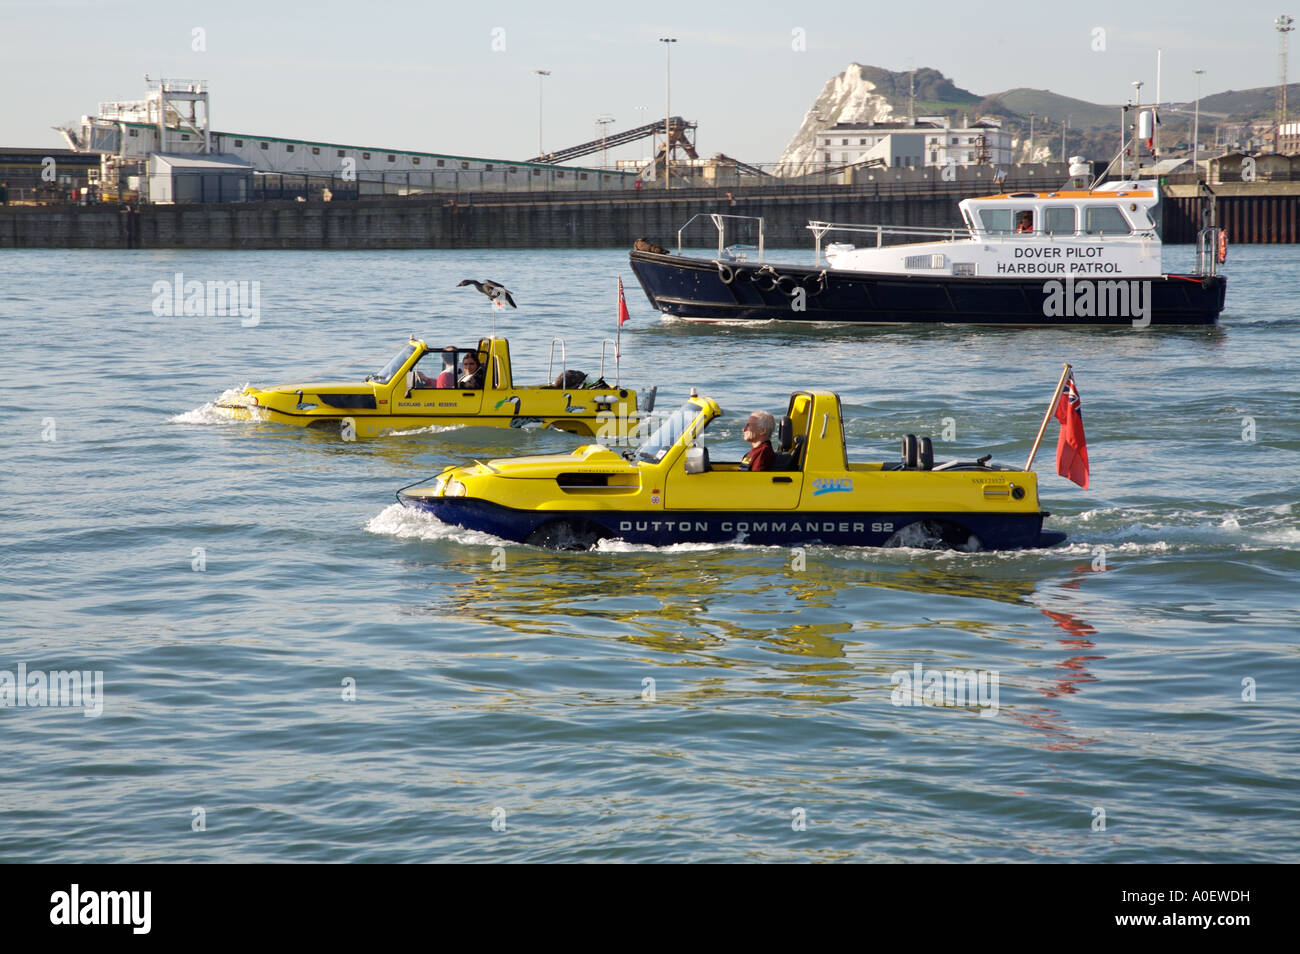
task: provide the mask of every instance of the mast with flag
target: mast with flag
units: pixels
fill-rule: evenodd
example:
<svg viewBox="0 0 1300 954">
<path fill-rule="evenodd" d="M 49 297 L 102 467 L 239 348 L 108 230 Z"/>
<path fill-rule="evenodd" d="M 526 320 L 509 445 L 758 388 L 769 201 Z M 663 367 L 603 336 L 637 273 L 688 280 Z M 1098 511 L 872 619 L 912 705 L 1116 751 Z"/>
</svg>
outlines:
<svg viewBox="0 0 1300 954">
<path fill-rule="evenodd" d="M 1057 474 L 1069 479 L 1085 489 L 1089 487 L 1089 464 L 1081 412 L 1081 399 L 1075 382 L 1071 364 L 1065 363 L 1053 396 L 1049 403 L 1024 469 L 1029 471 L 1053 413 L 1061 425 L 1057 450 Z"/>
<path fill-rule="evenodd" d="M 618 300 L 617 306 L 618 310 L 615 357 L 616 361 L 616 387 L 618 387 L 621 368 L 621 326 L 630 318 L 625 299 L 623 283 L 620 274 L 617 278 Z"/>
</svg>

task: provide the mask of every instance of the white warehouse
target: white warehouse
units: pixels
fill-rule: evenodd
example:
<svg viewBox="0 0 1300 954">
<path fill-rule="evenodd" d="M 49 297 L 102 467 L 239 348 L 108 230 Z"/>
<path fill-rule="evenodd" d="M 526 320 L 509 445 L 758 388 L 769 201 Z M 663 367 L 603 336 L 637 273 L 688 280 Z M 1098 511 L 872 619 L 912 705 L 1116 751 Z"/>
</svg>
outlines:
<svg viewBox="0 0 1300 954">
<path fill-rule="evenodd" d="M 900 167 L 1006 165 L 1012 162 L 1011 134 L 1001 128 L 1000 120 L 982 116 L 973 126 L 953 127 L 948 117 L 918 117 L 913 121 L 869 123 L 838 123 L 817 133 L 818 155 L 827 166 L 852 164 L 877 160 L 890 167 Z"/>
<path fill-rule="evenodd" d="M 324 187 L 367 195 L 397 195 L 470 190 L 507 191 L 550 190 L 616 190 L 633 188 L 636 173 L 472 157 L 211 130 L 208 123 L 208 91 L 204 80 L 152 80 L 144 100 L 100 103 L 98 115 L 82 117 L 80 128 L 60 129 L 74 150 L 101 154 L 100 188 L 105 197 L 123 197 L 137 190 L 145 200 L 172 201 L 195 193 L 180 184 L 190 173 L 181 162 L 166 163 L 172 170 L 175 191 L 166 197 L 149 195 L 149 157 L 206 156 L 229 164 L 246 164 L 261 182 L 312 182 L 317 189 Z"/>
</svg>

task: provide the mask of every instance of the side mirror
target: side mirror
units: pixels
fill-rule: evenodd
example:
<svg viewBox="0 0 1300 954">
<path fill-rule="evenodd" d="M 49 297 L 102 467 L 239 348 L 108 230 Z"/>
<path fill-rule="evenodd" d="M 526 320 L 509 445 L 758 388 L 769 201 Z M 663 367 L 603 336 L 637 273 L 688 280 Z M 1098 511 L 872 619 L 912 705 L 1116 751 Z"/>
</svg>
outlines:
<svg viewBox="0 0 1300 954">
<path fill-rule="evenodd" d="M 699 446 L 687 447 L 685 454 L 684 467 L 686 474 L 696 474 L 703 473 L 709 470 L 709 462 L 707 449 Z"/>
<path fill-rule="evenodd" d="M 415 382 L 415 371 L 408 371 L 405 376 L 406 392 L 406 397 L 409 398 Z"/>
</svg>

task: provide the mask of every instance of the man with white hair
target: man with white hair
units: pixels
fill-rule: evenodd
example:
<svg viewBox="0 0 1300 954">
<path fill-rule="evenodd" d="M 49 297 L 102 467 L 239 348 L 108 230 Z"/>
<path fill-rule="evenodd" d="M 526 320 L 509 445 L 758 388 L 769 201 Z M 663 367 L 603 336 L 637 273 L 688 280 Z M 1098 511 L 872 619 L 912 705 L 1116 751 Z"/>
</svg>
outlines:
<svg viewBox="0 0 1300 954">
<path fill-rule="evenodd" d="M 764 411 L 758 411 L 751 414 L 742 429 L 743 438 L 750 443 L 751 449 L 746 453 L 739 466 L 741 471 L 763 471 L 772 469 L 775 454 L 770 441 L 771 436 L 775 429 L 775 419 L 771 414 Z"/>
</svg>

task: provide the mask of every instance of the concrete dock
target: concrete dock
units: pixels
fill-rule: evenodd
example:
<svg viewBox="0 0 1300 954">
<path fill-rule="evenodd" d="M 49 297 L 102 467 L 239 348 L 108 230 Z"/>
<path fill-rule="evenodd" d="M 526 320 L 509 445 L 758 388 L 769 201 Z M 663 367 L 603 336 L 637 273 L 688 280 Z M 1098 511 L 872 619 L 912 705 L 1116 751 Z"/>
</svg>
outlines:
<svg viewBox="0 0 1300 954">
<path fill-rule="evenodd" d="M 679 227 L 699 211 L 764 217 L 769 247 L 812 247 L 807 221 L 864 222 L 911 226 L 962 227 L 956 203 L 967 195 L 992 193 L 991 183 L 930 181 L 865 181 L 847 185 L 778 185 L 607 193 L 465 193 L 335 202 L 260 201 L 244 203 L 152 205 L 138 207 L 53 205 L 0 207 L 0 248 L 364 249 L 629 247 L 638 236 L 672 249 Z M 1216 186 L 1218 213 L 1233 243 L 1300 242 L 1300 183 L 1279 182 Z M 1162 235 L 1169 243 L 1194 242 L 1204 198 L 1191 186 L 1167 186 Z M 1000 185 L 1005 192 L 1058 186 L 1064 173 L 1053 164 L 1026 170 Z M 699 222 L 685 240 L 695 248 L 716 241 L 711 225 Z M 728 241 L 754 241 L 754 236 L 729 232 Z"/>
</svg>

